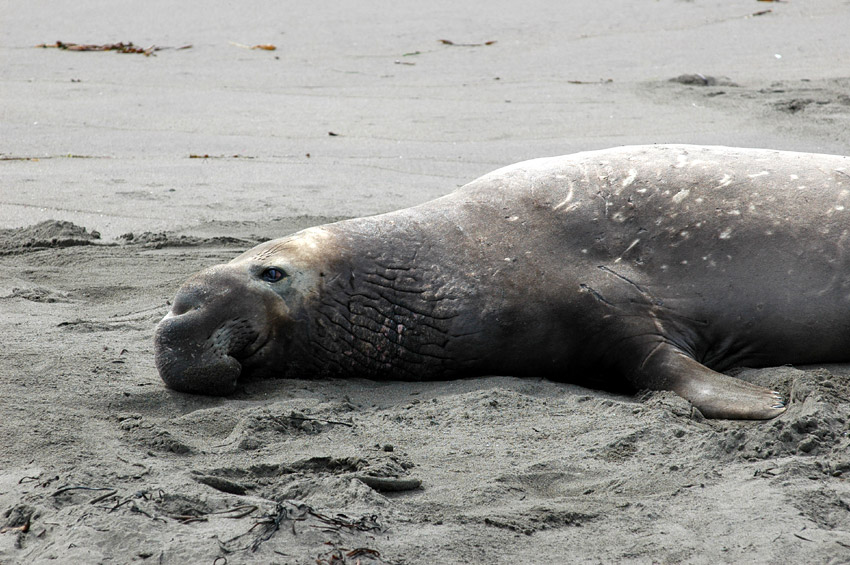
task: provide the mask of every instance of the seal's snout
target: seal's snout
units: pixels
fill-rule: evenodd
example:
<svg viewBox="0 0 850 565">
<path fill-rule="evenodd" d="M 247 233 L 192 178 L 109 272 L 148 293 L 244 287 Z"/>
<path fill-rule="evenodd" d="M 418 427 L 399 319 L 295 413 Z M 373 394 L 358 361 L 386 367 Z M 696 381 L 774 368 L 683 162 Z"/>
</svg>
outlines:
<svg viewBox="0 0 850 565">
<path fill-rule="evenodd" d="M 213 268 L 190 279 L 177 293 L 170 312 L 165 316 L 156 329 L 154 341 L 156 366 L 162 379 L 168 387 L 178 391 L 212 395 L 226 395 L 235 391 L 242 368 L 235 356 L 256 338 L 256 333 L 245 327 L 246 323 L 242 318 L 238 326 L 234 326 L 234 317 L 239 310 L 238 297 L 245 295 L 242 281 L 233 273 L 229 273 L 219 268 Z M 241 331 L 234 331 L 232 327 L 239 327 Z"/>
<path fill-rule="evenodd" d="M 171 313 L 158 324 L 155 336 L 155 362 L 160 375 L 166 385 L 170 388 L 178 391 L 214 395 L 226 395 L 235 391 L 241 370 L 241 366 L 235 358 L 206 347 L 204 340 L 195 331 L 193 321 L 187 318 L 186 314 L 175 316 Z"/>
</svg>

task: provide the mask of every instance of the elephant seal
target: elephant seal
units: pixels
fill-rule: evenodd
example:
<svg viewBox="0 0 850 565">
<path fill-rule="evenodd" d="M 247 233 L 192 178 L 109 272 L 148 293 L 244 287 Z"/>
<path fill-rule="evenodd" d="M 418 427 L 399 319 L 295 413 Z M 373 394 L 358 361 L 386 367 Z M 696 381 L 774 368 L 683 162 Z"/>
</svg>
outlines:
<svg viewBox="0 0 850 565">
<path fill-rule="evenodd" d="M 678 145 L 625 147 L 522 162 L 490 173 L 446 196 L 409 209 L 315 227 L 257 246 L 231 261 L 196 274 L 183 285 L 155 334 L 156 365 L 164 382 L 174 390 L 215 395 L 233 393 L 241 373 L 302 377 L 323 375 L 412 380 L 495 374 L 571 380 L 592 373 L 645 389 L 672 390 L 713 418 L 770 419 L 786 410 L 780 394 L 719 373 L 731 367 L 850 361 L 850 210 L 850 157 L 764 150 Z"/>
</svg>

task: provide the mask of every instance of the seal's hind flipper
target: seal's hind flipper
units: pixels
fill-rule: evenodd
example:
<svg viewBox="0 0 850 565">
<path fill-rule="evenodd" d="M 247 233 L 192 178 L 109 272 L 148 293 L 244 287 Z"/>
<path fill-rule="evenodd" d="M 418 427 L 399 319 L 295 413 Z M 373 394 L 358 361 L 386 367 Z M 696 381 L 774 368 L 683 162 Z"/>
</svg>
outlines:
<svg viewBox="0 0 850 565">
<path fill-rule="evenodd" d="M 770 419 L 783 413 L 786 409 L 786 401 L 780 393 L 711 370 L 674 346 L 667 343 L 660 343 L 646 354 L 638 368 L 631 373 L 629 379 L 635 386 L 657 390 L 671 390 L 689 401 L 708 418 L 735 419 Z"/>
</svg>

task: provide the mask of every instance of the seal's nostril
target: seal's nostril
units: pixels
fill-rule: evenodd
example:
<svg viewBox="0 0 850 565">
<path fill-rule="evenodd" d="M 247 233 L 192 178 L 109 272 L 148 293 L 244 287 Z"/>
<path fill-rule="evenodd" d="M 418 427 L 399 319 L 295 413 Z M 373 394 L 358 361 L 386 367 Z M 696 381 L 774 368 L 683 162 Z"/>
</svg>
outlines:
<svg viewBox="0 0 850 565">
<path fill-rule="evenodd" d="M 204 300 L 204 294 L 203 290 L 195 286 L 185 286 L 178 291 L 171 308 L 171 312 L 175 317 L 200 307 Z"/>
</svg>

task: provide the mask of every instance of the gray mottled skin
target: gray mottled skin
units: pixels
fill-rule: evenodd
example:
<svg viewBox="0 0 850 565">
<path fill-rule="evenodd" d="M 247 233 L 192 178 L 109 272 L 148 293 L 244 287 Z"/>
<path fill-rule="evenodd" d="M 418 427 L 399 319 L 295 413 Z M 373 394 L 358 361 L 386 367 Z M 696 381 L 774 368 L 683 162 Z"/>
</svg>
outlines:
<svg viewBox="0 0 850 565">
<path fill-rule="evenodd" d="M 168 387 L 213 395 L 233 392 L 241 371 L 280 376 L 326 375 L 400 379 L 435 379 L 480 374 L 529 375 L 569 380 L 597 374 L 642 388 L 674 390 L 711 417 L 770 418 L 785 410 L 781 395 L 715 372 L 732 367 L 850 360 L 850 158 L 763 150 L 678 145 L 627 147 L 523 162 L 485 175 L 447 196 L 410 209 L 317 227 L 257 246 L 229 263 L 198 273 L 183 286 L 156 334 L 156 364 Z M 279 267 L 289 276 L 269 284 L 260 276 L 267 267 Z"/>
</svg>

